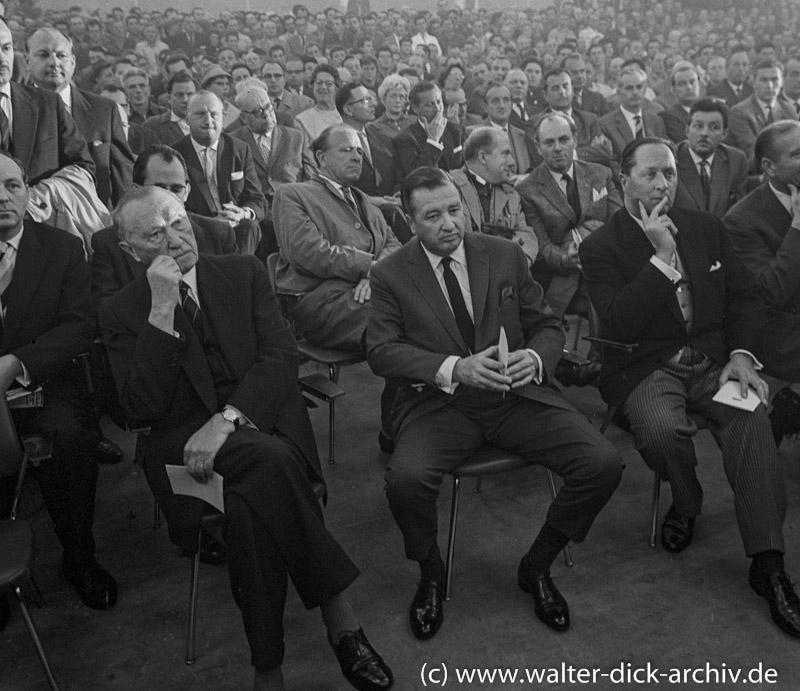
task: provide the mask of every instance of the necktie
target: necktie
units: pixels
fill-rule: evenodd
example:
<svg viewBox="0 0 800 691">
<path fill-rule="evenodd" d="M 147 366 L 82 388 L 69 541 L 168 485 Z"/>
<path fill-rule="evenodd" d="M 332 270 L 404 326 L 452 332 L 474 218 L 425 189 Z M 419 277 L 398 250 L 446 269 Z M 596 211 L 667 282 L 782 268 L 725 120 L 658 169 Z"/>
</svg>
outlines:
<svg viewBox="0 0 800 691">
<path fill-rule="evenodd" d="M 642 120 L 642 115 L 635 115 L 634 118 L 635 128 L 634 132 L 635 136 L 635 139 L 640 139 L 644 138 L 644 130 Z"/>
<path fill-rule="evenodd" d="M 5 105 L 5 100 L 7 96 L 5 93 L 0 92 L 0 149 L 7 152 L 10 150 L 10 124 L 4 109 Z"/>
<path fill-rule="evenodd" d="M 185 313 L 198 335 L 202 340 L 204 335 L 203 333 L 202 320 L 199 315 L 200 309 L 196 301 L 192 298 L 189 285 L 185 282 L 181 281 L 179 286 L 179 290 L 181 299 L 181 305 Z"/>
<path fill-rule="evenodd" d="M 474 350 L 475 332 L 474 325 L 465 304 L 463 293 L 456 277 L 450 266 L 452 259 L 451 257 L 443 257 L 441 262 L 445 284 L 449 298 L 451 307 L 461 336 L 471 352 Z"/>
<path fill-rule="evenodd" d="M 524 122 L 528 122 L 528 116 L 525 108 L 523 104 L 517 104 L 514 106 L 518 115 Z"/>
<path fill-rule="evenodd" d="M 13 264 L 12 262 L 14 247 L 4 242 L 0 242 L 0 272 L 0 316 L 4 322 L 8 297 L 8 289 L 13 277 Z"/>
<path fill-rule="evenodd" d="M 365 130 L 361 130 L 357 133 L 361 142 L 364 157 L 371 166 L 372 164 L 371 153 L 367 136 Z"/>
<path fill-rule="evenodd" d="M 264 135 L 259 135 L 258 142 L 261 151 L 264 158 L 266 162 L 270 162 L 269 161 L 271 150 L 269 143 L 271 139 Z"/>
<path fill-rule="evenodd" d="M 772 123 L 773 121 L 773 109 L 772 105 L 768 105 L 766 111 L 766 123 L 767 125 Z"/>
<path fill-rule="evenodd" d="M 356 214 L 361 221 L 365 230 L 369 230 L 369 226 L 363 213 L 359 203 L 356 200 L 354 195 L 349 187 L 342 187 L 342 192 L 346 201 Z"/>
<path fill-rule="evenodd" d="M 275 112 L 277 112 L 279 108 L 282 99 L 280 97 L 276 97 L 272 99 L 273 103 L 273 108 Z"/>
<path fill-rule="evenodd" d="M 581 209 L 577 185 L 574 178 L 565 173 L 566 174 L 562 174 L 562 178 L 566 183 L 566 194 L 569 205 L 571 206 L 575 214 L 576 222 L 580 221 Z"/>
<path fill-rule="evenodd" d="M 203 166 L 206 179 L 209 187 L 209 191 L 216 208 L 212 208 L 212 212 L 217 212 L 221 208 L 216 178 L 216 173 L 213 155 L 213 150 L 209 147 L 205 147 L 203 151 Z"/>
<path fill-rule="evenodd" d="M 706 206 L 706 210 L 709 210 L 710 196 L 710 186 L 709 163 L 707 159 L 703 158 L 700 162 L 700 179 L 702 188 L 705 198 Z"/>
<path fill-rule="evenodd" d="M 796 113 L 797 116 L 800 117 L 800 101 L 795 101 L 794 104 L 795 109 Z"/>
</svg>

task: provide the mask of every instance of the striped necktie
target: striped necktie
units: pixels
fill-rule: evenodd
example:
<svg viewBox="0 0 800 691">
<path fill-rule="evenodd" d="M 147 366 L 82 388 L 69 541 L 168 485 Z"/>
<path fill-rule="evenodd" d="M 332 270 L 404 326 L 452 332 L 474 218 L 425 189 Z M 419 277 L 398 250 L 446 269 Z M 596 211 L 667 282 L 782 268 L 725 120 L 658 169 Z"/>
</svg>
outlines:
<svg viewBox="0 0 800 691">
<path fill-rule="evenodd" d="M 644 129 L 642 120 L 642 116 L 638 114 L 634 116 L 635 129 L 634 132 L 636 140 L 644 138 Z"/>
<path fill-rule="evenodd" d="M 10 149 L 11 140 L 10 125 L 9 120 L 4 108 L 7 95 L 0 91 L 0 150 L 8 152 Z"/>
</svg>

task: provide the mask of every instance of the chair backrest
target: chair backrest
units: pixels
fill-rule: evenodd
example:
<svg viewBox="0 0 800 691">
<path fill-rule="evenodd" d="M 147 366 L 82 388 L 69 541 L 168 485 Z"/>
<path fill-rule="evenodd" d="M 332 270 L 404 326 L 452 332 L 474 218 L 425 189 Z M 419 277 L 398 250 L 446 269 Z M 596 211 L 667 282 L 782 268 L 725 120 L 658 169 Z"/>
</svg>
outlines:
<svg viewBox="0 0 800 691">
<path fill-rule="evenodd" d="M 276 252 L 271 254 L 267 257 L 266 264 L 273 292 L 277 295 L 277 283 L 276 278 L 277 264 L 279 257 L 279 253 Z"/>
<path fill-rule="evenodd" d="M 0 403 L 0 477 L 17 477 L 21 468 L 24 455 L 9 408 L 6 398 L 2 396 Z"/>
</svg>

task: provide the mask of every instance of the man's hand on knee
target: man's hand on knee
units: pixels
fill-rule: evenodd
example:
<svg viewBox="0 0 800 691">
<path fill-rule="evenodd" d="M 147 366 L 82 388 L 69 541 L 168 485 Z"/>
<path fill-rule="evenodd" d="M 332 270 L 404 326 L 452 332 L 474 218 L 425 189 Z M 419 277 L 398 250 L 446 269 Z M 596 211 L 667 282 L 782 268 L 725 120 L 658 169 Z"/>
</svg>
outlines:
<svg viewBox="0 0 800 691">
<path fill-rule="evenodd" d="M 744 353 L 734 353 L 722 371 L 719 378 L 719 385 L 722 386 L 731 379 L 736 380 L 740 383 L 742 398 L 747 398 L 748 392 L 748 387 L 752 387 L 757 393 L 761 401 L 765 406 L 768 404 L 769 390 L 768 384 L 760 378 L 755 368 L 754 362 L 750 356 Z"/>
<path fill-rule="evenodd" d="M 234 424 L 226 420 L 219 414 L 215 414 L 209 421 L 190 437 L 184 448 L 183 457 L 184 462 L 190 474 L 198 481 L 205 482 L 211 478 L 213 474 L 215 458 L 218 452 L 229 436 L 235 429 Z"/>
<path fill-rule="evenodd" d="M 453 368 L 452 379 L 459 383 L 481 389 L 502 392 L 509 391 L 512 383 L 512 378 L 502 373 L 502 368 L 498 360 L 498 346 L 493 346 L 469 357 L 459 359 Z"/>
</svg>

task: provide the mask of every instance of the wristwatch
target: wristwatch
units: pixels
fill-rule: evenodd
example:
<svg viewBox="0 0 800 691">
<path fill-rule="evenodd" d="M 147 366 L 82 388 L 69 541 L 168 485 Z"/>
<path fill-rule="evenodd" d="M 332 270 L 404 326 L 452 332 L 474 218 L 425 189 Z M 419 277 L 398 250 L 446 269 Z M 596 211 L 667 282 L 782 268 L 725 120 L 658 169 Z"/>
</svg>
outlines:
<svg viewBox="0 0 800 691">
<path fill-rule="evenodd" d="M 222 410 L 221 414 L 224 420 L 231 422 L 234 426 L 234 431 L 240 427 L 241 423 L 238 413 L 230 407 L 226 407 Z"/>
</svg>

